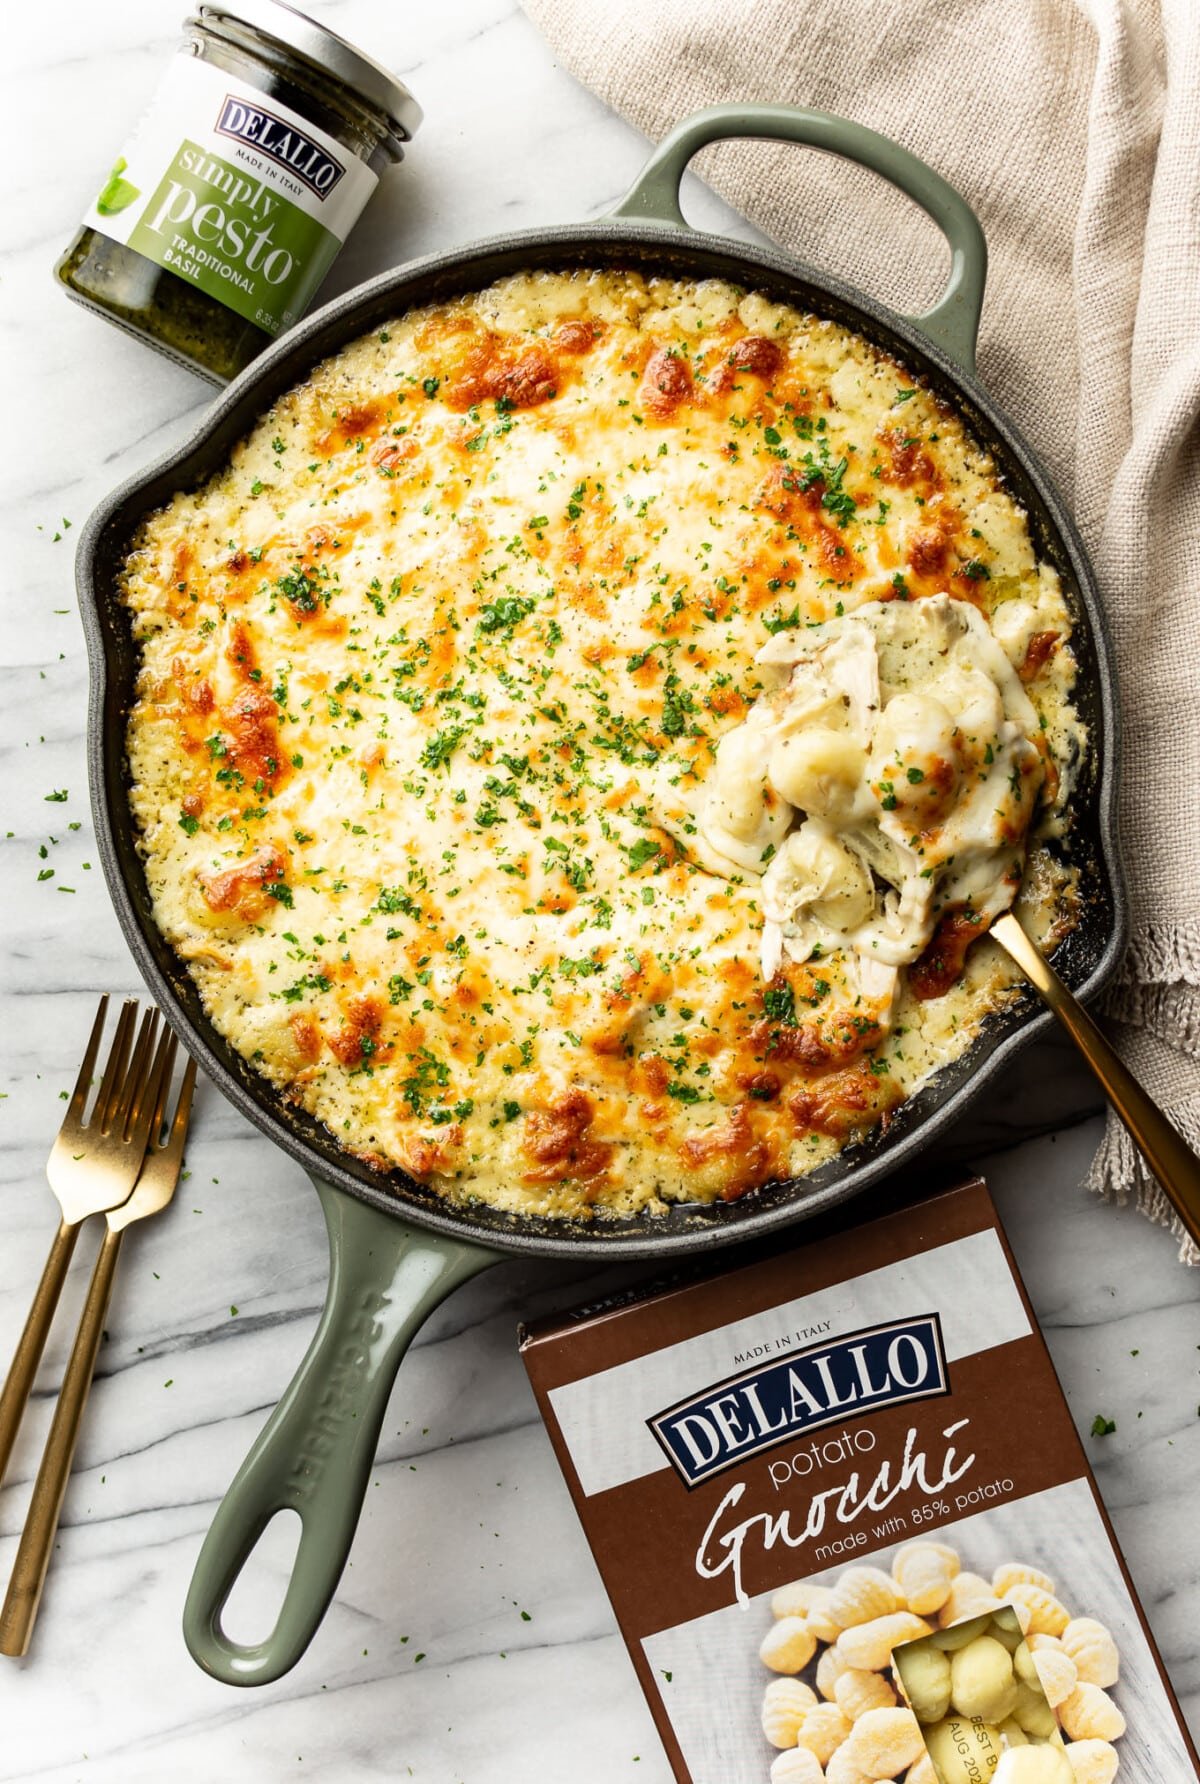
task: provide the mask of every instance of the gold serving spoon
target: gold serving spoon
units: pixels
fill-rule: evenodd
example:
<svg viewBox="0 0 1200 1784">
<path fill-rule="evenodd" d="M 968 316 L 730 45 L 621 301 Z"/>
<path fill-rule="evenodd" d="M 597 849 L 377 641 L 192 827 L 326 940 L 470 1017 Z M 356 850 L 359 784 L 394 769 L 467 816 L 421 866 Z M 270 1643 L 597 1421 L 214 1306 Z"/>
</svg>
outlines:
<svg viewBox="0 0 1200 1784">
<path fill-rule="evenodd" d="M 990 934 L 1003 947 L 1050 1008 L 1075 1043 L 1171 1203 L 1192 1240 L 1200 1246 L 1200 1160 L 1122 1062 L 1114 1049 L 1041 953 L 1011 912 L 1002 915 L 991 925 Z"/>
</svg>

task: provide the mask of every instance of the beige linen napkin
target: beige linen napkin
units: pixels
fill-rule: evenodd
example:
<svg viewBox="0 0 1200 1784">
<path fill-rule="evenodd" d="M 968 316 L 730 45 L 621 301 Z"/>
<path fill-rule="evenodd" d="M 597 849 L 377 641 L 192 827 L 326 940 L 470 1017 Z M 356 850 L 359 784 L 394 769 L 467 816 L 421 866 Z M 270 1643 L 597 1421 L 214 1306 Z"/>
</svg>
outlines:
<svg viewBox="0 0 1200 1784">
<path fill-rule="evenodd" d="M 527 0 L 523 4 L 571 72 L 654 140 L 688 112 L 719 101 L 752 100 L 806 104 L 848 116 L 896 138 L 947 176 L 980 214 L 992 256 L 979 359 L 980 376 L 1035 446 L 1077 516 L 1100 579 L 1118 653 L 1124 725 L 1120 848 L 1132 891 L 1132 943 L 1107 1007 L 1107 1024 L 1131 1067 L 1200 1149 L 1200 370 L 1200 31 L 1192 0 L 703 0 Z M 708 152 L 696 164 L 715 189 L 772 238 L 900 308 L 924 308 L 938 292 L 945 260 L 932 227 L 902 198 L 872 176 L 796 147 L 735 143 Z M 1112 1115 L 1088 1183 L 1173 1227 L 1190 1263 L 1199 1256 Z"/>
</svg>

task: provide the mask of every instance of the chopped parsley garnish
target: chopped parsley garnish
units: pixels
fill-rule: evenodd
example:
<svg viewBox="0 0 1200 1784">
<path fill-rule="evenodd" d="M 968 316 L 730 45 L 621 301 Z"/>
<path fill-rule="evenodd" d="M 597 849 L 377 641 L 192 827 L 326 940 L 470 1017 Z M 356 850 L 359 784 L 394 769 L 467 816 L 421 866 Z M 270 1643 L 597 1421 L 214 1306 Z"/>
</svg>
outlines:
<svg viewBox="0 0 1200 1784">
<path fill-rule="evenodd" d="M 763 994 L 763 1004 L 767 1015 L 772 1021 L 788 1026 L 796 1026 L 795 995 L 790 984 L 777 987 L 768 987 Z"/>
<path fill-rule="evenodd" d="M 432 770 L 447 765 L 464 735 L 466 727 L 453 724 L 445 730 L 434 734 L 426 743 L 421 753 L 420 760 L 423 766 Z"/>
<path fill-rule="evenodd" d="M 639 840 L 625 850 L 631 870 L 636 871 L 651 861 L 662 855 L 662 848 L 659 842 L 651 838 L 646 837 Z"/>
<path fill-rule="evenodd" d="M 278 593 L 303 612 L 316 612 L 318 605 L 317 593 L 319 585 L 305 573 L 303 569 L 297 566 L 276 580 L 275 587 Z"/>
<path fill-rule="evenodd" d="M 331 981 L 323 974 L 317 973 L 301 977 L 280 994 L 285 1002 L 299 1002 L 306 992 L 329 992 L 332 988 Z"/>
<path fill-rule="evenodd" d="M 822 439 L 819 444 L 819 457 L 807 452 L 803 460 L 805 470 L 799 486 L 802 491 L 808 491 L 819 483 L 823 485 L 822 508 L 833 515 L 840 525 L 844 525 L 854 518 L 858 508 L 854 497 L 844 490 L 843 481 L 850 464 L 845 455 L 834 463 L 826 441 Z"/>
<path fill-rule="evenodd" d="M 429 1109 L 430 1099 L 449 1084 L 449 1066 L 428 1049 L 423 1046 L 413 1060 L 413 1070 L 410 1076 L 401 1083 L 401 1093 L 415 1116 L 428 1112 L 434 1120 L 439 1113 L 447 1120 L 451 1119 L 451 1111 Z"/>
<path fill-rule="evenodd" d="M 688 716 L 695 711 L 695 700 L 691 692 L 681 684 L 676 674 L 672 670 L 666 678 L 661 723 L 662 732 L 669 737 L 681 736 L 687 728 Z"/>
<path fill-rule="evenodd" d="M 398 887 L 381 888 L 375 907 L 384 914 L 404 914 L 416 921 L 421 920 L 421 909 L 408 893 Z"/>
<path fill-rule="evenodd" d="M 519 621 L 533 611 L 536 604 L 535 600 L 516 596 L 505 596 L 483 606 L 477 623 L 480 631 L 488 635 L 503 632 L 509 636 Z"/>
</svg>

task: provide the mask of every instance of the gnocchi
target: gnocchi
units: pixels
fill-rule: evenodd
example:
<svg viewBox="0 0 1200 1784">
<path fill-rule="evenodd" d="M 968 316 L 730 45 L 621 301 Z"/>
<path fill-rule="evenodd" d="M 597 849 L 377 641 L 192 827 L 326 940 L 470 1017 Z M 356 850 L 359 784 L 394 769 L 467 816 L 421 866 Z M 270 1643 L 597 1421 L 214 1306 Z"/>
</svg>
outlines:
<svg viewBox="0 0 1200 1784">
<path fill-rule="evenodd" d="M 1002 1753 L 994 1775 L 993 1784 L 1074 1784 L 1073 1772 L 1063 1750 L 1050 1744 L 1027 1744 L 1008 1748 Z"/>
<path fill-rule="evenodd" d="M 984 1633 L 954 1652 L 951 1658 L 951 1701 L 960 1714 L 998 1724 L 1014 1712 L 1020 1687 L 1014 1677 L 1012 1662 L 1006 1648 L 991 1635 Z"/>
<path fill-rule="evenodd" d="M 910 1769 L 905 1773 L 904 1784 L 939 1784 L 932 1762 L 926 1749 Z"/>
<path fill-rule="evenodd" d="M 921 1727 L 911 1710 L 902 1707 L 884 1708 L 867 1709 L 855 1722 L 846 1744 L 851 1757 L 870 1778 L 893 1777 L 918 1759 L 925 1745 Z"/>
<path fill-rule="evenodd" d="M 794 1748 L 789 1751 L 780 1753 L 771 1765 L 770 1774 L 771 1784 L 824 1784 L 824 1775 L 820 1763 L 807 1748 Z"/>
<path fill-rule="evenodd" d="M 925 1729 L 924 1738 L 934 1769 L 942 1784 L 977 1784 L 977 1780 L 993 1777 L 1002 1749 L 1002 1737 L 998 1728 L 984 1722 L 951 1715 Z"/>
<path fill-rule="evenodd" d="M 1028 1612 L 1028 1621 L 1021 1619 L 1025 1633 L 1061 1636 L 1070 1621 L 1070 1614 L 1053 1593 L 1033 1582 L 1017 1582 L 1008 1589 L 1006 1599 L 1020 1615 L 1023 1608 Z"/>
<path fill-rule="evenodd" d="M 800 1681 L 790 1677 L 780 1677 L 771 1682 L 764 1695 L 761 1717 L 763 1733 L 773 1746 L 780 1749 L 795 1747 L 798 1733 L 805 1716 L 818 1700 L 812 1688 Z"/>
<path fill-rule="evenodd" d="M 1014 1585 L 1032 1583 L 1048 1593 L 1054 1593 L 1054 1582 L 1048 1575 L 1036 1568 L 1022 1562 L 1009 1562 L 994 1569 L 991 1583 L 993 1591 L 1003 1599 Z"/>
<path fill-rule="evenodd" d="M 847 1718 L 853 1723 L 870 1710 L 895 1706 L 896 1696 L 889 1682 L 878 1672 L 848 1668 L 839 1676 L 834 1689 L 834 1700 Z"/>
<path fill-rule="evenodd" d="M 830 1758 L 845 1741 L 850 1733 L 852 1725 L 836 1704 L 824 1702 L 814 1707 L 805 1717 L 798 1731 L 797 1744 L 810 1750 L 824 1767 Z"/>
<path fill-rule="evenodd" d="M 801 1671 L 815 1653 L 817 1643 L 805 1620 L 794 1616 L 787 1616 L 777 1620 L 760 1645 L 760 1658 L 772 1671 L 782 1674 L 795 1674 Z"/>
<path fill-rule="evenodd" d="M 1069 1743 L 1065 1750 L 1073 1774 L 1074 1784 L 1112 1784 L 1119 1766 L 1119 1758 L 1115 1747 L 1107 1741 L 1093 1738 Z"/>
<path fill-rule="evenodd" d="M 901 1549 L 893 1564 L 893 1574 L 909 1609 L 919 1615 L 927 1615 L 942 1608 L 949 1596 L 959 1569 L 957 1557 L 946 1545 L 918 1542 Z"/>
<path fill-rule="evenodd" d="M 815 1678 L 817 1690 L 827 1700 L 836 1701 L 836 1686 L 841 1677 L 851 1669 L 838 1650 L 835 1636 L 833 1644 L 824 1649 L 818 1661 Z"/>
<path fill-rule="evenodd" d="M 1124 1734 L 1126 1726 L 1124 1716 L 1105 1690 L 1089 1681 L 1076 1686 L 1075 1690 L 1065 1699 L 1060 1708 L 1062 1725 L 1072 1740 L 1100 1739 L 1111 1742 Z"/>
<path fill-rule="evenodd" d="M 850 1666 L 865 1670 L 879 1670 L 888 1664 L 892 1650 L 899 1645 L 930 1633 L 930 1624 L 908 1611 L 896 1611 L 844 1630 L 838 1638 L 838 1650 Z"/>
<path fill-rule="evenodd" d="M 899 1611 L 905 1606 L 904 1594 L 889 1575 L 874 1567 L 853 1567 L 846 1570 L 833 1590 L 829 1609 L 843 1629 L 865 1624 Z"/>
<path fill-rule="evenodd" d="M 920 1721 L 928 1723 L 940 1721 L 949 1709 L 951 1689 L 951 1659 L 941 1648 L 931 1643 L 914 1644 L 902 1668 L 902 1684 L 909 1702 Z"/>
<path fill-rule="evenodd" d="M 1035 1670 L 1048 1704 L 1053 1708 L 1059 1707 L 1075 1688 L 1077 1681 L 1077 1670 L 1074 1662 L 1062 1648 L 1046 1647 L 1037 1650 L 1033 1655 Z"/>
<path fill-rule="evenodd" d="M 1108 1689 L 1119 1681 L 1120 1656 L 1110 1630 L 1095 1618 L 1072 1615 L 1048 1573 L 1025 1561 L 1003 1563 L 986 1576 L 965 1568 L 955 1548 L 924 1537 L 898 1548 L 889 1571 L 866 1563 L 847 1567 L 830 1586 L 802 1580 L 779 1588 L 771 1599 L 772 1624 L 759 1649 L 764 1664 L 778 1675 L 765 1687 L 762 1711 L 763 1736 L 779 1751 L 769 1767 L 773 1784 L 1050 1784 L 1114 1784 L 1126 1719 Z"/>
<path fill-rule="evenodd" d="M 1000 1602 L 987 1581 L 977 1574 L 969 1571 L 959 1573 L 954 1579 L 949 1593 L 941 1608 L 942 1621 L 946 1624 L 956 1624 L 979 1615 L 987 1614 L 998 1608 Z"/>
<path fill-rule="evenodd" d="M 1060 1637 L 1064 1650 L 1075 1663 L 1078 1677 L 1082 1682 L 1107 1688 L 1117 1683 L 1119 1675 L 1119 1655 L 1114 1639 L 1104 1624 L 1090 1618 L 1074 1618 L 1068 1622 Z"/>
<path fill-rule="evenodd" d="M 835 1751 L 824 1771 L 826 1784 L 875 1784 L 868 1774 L 864 1773 L 851 1756 L 848 1745 L 844 1745 Z"/>
</svg>

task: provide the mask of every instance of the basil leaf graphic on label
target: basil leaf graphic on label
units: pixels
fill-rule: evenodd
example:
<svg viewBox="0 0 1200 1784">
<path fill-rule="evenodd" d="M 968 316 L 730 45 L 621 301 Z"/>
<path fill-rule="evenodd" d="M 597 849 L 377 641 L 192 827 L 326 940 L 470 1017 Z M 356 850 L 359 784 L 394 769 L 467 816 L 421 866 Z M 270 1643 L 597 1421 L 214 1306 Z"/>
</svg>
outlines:
<svg viewBox="0 0 1200 1784">
<path fill-rule="evenodd" d="M 96 201 L 96 210 L 103 215 L 114 215 L 123 210 L 140 195 L 140 189 L 121 177 L 128 165 L 123 157 L 119 157 L 114 164 L 109 176 Z"/>
</svg>

